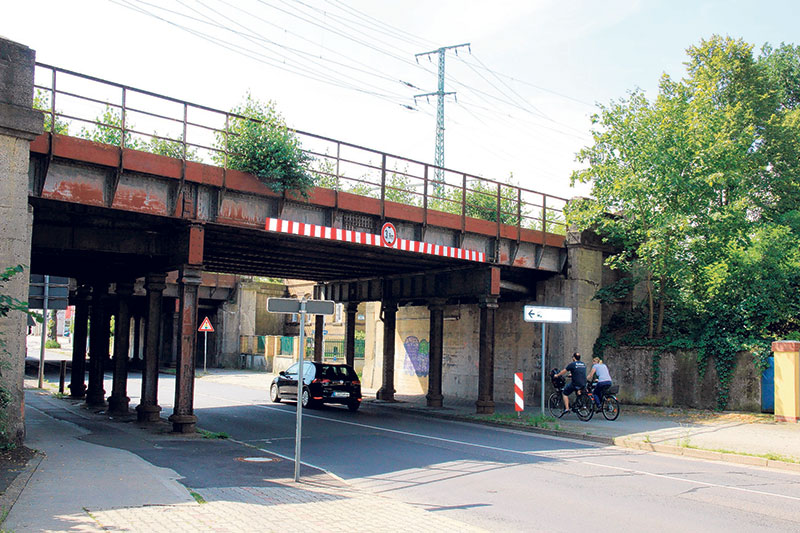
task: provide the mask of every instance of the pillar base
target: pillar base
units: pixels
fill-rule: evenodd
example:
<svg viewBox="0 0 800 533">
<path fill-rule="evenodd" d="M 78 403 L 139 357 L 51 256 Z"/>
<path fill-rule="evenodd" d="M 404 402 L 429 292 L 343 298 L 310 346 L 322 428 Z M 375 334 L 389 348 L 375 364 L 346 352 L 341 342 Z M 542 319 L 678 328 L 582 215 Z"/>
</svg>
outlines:
<svg viewBox="0 0 800 533">
<path fill-rule="evenodd" d="M 780 415 L 775 415 L 773 419 L 777 422 L 785 422 L 796 423 L 800 422 L 800 417 L 796 417 Z"/>
<path fill-rule="evenodd" d="M 108 398 L 108 413 L 116 415 L 124 415 L 129 414 L 129 410 L 130 398 L 126 396 L 113 396 L 113 395 Z"/>
<path fill-rule="evenodd" d="M 177 415 L 173 414 L 168 419 L 173 425 L 173 432 L 180 433 L 194 433 L 196 429 L 197 416 L 193 415 Z"/>
<path fill-rule="evenodd" d="M 71 384 L 67 387 L 70 389 L 70 399 L 81 399 L 85 397 L 86 393 L 86 385 L 82 384 L 76 385 Z"/>
<path fill-rule="evenodd" d="M 143 405 L 141 404 L 136 407 L 137 415 L 137 421 L 147 423 L 158 422 L 160 418 L 161 407 L 157 405 Z"/>
<path fill-rule="evenodd" d="M 95 391 L 87 391 L 85 398 L 86 405 L 90 407 L 106 407 L 105 394 L 105 390 Z"/>
<path fill-rule="evenodd" d="M 476 414 L 494 414 L 495 410 L 495 403 L 491 400 L 477 400 L 476 403 Z"/>
<path fill-rule="evenodd" d="M 376 399 L 383 401 L 393 402 L 396 401 L 394 397 L 394 390 L 389 390 L 382 387 L 377 391 L 376 395 Z"/>
<path fill-rule="evenodd" d="M 443 407 L 443 395 L 439 394 L 427 394 L 426 397 L 427 407 Z"/>
</svg>

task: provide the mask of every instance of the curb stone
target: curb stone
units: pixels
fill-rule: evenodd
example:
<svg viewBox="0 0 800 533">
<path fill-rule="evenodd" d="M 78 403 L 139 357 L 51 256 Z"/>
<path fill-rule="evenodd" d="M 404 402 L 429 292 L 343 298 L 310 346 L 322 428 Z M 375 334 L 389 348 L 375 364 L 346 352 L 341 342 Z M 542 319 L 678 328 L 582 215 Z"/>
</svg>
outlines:
<svg viewBox="0 0 800 533">
<path fill-rule="evenodd" d="M 14 505 L 30 479 L 45 456 L 41 452 L 37 451 L 24 468 L 12 482 L 4 493 L 0 494 L 0 514 L 10 511 Z"/>
</svg>

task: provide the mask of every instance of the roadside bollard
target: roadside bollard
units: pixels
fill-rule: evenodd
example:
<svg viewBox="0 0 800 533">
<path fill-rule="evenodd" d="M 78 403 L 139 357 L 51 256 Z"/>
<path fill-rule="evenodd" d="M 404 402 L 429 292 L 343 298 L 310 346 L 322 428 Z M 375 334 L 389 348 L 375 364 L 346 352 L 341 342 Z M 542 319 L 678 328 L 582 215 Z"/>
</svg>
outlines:
<svg viewBox="0 0 800 533">
<path fill-rule="evenodd" d="M 64 394 L 65 390 L 66 365 L 67 361 L 65 360 L 61 360 L 60 363 L 59 389 L 59 394 Z"/>
</svg>

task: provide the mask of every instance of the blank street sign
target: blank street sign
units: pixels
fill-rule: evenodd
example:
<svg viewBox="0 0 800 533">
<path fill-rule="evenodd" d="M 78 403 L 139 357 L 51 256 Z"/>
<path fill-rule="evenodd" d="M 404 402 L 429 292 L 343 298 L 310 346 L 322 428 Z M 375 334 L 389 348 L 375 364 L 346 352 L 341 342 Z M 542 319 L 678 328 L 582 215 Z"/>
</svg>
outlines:
<svg viewBox="0 0 800 533">
<path fill-rule="evenodd" d="M 292 314 L 300 312 L 301 300 L 290 298 L 268 298 L 267 303 L 267 311 L 275 313 L 283 313 Z M 305 313 L 312 314 L 330 315 L 334 314 L 335 302 L 328 300 L 307 300 L 305 303 Z"/>
</svg>

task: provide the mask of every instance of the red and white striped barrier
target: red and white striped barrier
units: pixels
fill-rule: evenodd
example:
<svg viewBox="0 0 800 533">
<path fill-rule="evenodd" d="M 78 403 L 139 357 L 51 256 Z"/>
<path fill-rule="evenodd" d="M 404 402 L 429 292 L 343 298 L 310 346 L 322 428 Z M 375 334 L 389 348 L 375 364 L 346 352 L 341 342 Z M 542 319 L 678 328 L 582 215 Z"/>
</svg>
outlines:
<svg viewBox="0 0 800 533">
<path fill-rule="evenodd" d="M 485 253 L 477 251 L 398 238 L 389 245 L 382 243 L 381 235 L 303 223 L 273 218 L 266 218 L 265 230 L 269 231 L 344 242 L 380 247 L 388 247 L 397 250 L 479 262 L 485 262 Z"/>
<path fill-rule="evenodd" d="M 523 388 L 523 373 L 515 373 L 514 378 L 515 407 L 515 411 L 519 412 L 524 410 Z"/>
</svg>

